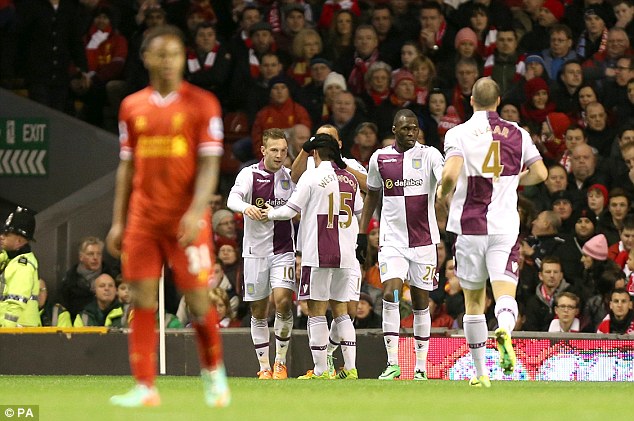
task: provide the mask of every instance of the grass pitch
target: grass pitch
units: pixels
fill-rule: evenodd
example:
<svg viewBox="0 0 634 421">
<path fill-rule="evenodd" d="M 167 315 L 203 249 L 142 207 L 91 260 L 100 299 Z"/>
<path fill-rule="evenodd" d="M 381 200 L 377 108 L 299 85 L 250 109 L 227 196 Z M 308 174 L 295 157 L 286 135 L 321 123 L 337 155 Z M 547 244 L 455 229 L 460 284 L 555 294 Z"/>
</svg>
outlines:
<svg viewBox="0 0 634 421">
<path fill-rule="evenodd" d="M 322 381 L 316 380 L 258 381 L 254 379 L 230 378 L 233 399 L 231 406 L 223 409 L 208 408 L 204 405 L 200 381 L 197 377 L 160 377 L 157 382 L 163 404 L 158 408 L 124 409 L 110 406 L 108 400 L 111 395 L 127 391 L 133 384 L 131 377 L 81 376 L 0 376 L 0 405 L 39 405 L 39 420 L 59 421 L 86 420 L 90 421 L 183 420 L 298 420 L 302 421 L 325 420 L 472 420 L 476 419 L 529 420 L 608 420 L 632 419 L 628 404 L 634 391 L 632 383 L 494 382 L 490 389 L 471 389 L 466 381 L 446 381 L 432 380 L 427 382 L 362 380 L 352 381 Z M 0 420 L 10 419 L 0 412 Z"/>
</svg>

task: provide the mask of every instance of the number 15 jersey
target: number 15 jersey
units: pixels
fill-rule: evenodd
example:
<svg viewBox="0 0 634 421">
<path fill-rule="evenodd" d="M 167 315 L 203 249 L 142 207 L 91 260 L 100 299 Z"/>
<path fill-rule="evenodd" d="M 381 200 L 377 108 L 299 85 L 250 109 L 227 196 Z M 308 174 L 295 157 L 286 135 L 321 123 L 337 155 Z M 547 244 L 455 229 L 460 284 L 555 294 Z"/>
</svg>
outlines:
<svg viewBox="0 0 634 421">
<path fill-rule="evenodd" d="M 519 234 L 519 217 L 517 209 L 517 190 L 522 169 L 531 165 L 538 160 L 542 159 L 529 134 L 515 123 L 501 119 L 496 112 L 486 111 L 476 111 L 468 121 L 449 130 L 445 138 L 445 158 L 458 155 L 464 159 L 463 167 L 458 179 L 454 195 L 450 206 L 447 230 L 456 234 L 475 235 L 502 234 Z"/>
</svg>

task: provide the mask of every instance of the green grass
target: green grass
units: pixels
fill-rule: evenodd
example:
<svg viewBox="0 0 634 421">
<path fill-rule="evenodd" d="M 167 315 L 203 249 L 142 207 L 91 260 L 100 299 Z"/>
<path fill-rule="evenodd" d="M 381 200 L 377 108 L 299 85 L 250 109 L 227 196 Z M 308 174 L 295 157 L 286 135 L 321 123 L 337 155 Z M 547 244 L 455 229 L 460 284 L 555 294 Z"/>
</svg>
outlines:
<svg viewBox="0 0 634 421">
<path fill-rule="evenodd" d="M 162 406 L 158 408 L 124 409 L 111 407 L 107 401 L 111 395 L 124 392 L 133 384 L 130 377 L 76 376 L 0 376 L 0 405 L 39 405 L 40 420 L 64 421 L 81 420 L 94 421 L 179 420 L 295 420 L 302 421 L 325 420 L 457 420 L 492 419 L 509 421 L 518 420 L 615 420 L 632 419 L 628 403 L 631 399 L 633 386 L 627 383 L 513 382 L 494 382 L 491 389 L 471 389 L 465 381 L 429 381 L 424 383 L 409 381 L 381 382 L 377 380 L 338 381 L 258 381 L 254 379 L 230 378 L 233 400 L 231 407 L 220 409 L 207 408 L 204 404 L 199 379 L 195 377 L 160 377 L 157 383 L 162 397 Z M 9 419 L 0 414 L 0 420 Z"/>
</svg>

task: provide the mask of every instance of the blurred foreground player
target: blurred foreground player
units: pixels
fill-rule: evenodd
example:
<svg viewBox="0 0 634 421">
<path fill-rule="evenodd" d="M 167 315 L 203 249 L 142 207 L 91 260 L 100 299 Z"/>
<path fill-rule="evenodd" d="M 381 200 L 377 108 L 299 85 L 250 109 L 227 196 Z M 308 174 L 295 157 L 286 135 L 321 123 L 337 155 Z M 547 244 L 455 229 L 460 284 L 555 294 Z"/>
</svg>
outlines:
<svg viewBox="0 0 634 421">
<path fill-rule="evenodd" d="M 211 267 L 211 234 L 208 202 L 218 183 L 219 162 L 223 151 L 223 131 L 220 105 L 214 96 L 182 80 L 185 61 L 185 48 L 180 30 L 170 26 L 161 26 L 148 31 L 141 48 L 142 58 L 150 76 L 150 86 L 126 98 L 120 109 L 120 162 L 117 172 L 112 226 L 107 238 L 108 250 L 115 256 L 121 255 L 124 280 L 130 284 L 134 312 L 129 339 L 129 350 L 131 369 L 137 384 L 130 392 L 110 398 L 113 405 L 127 407 L 158 406 L 161 399 L 155 386 L 157 336 L 155 332 L 158 284 L 164 262 L 170 266 L 176 283 L 195 318 L 194 324 L 197 334 L 205 398 L 208 406 L 228 406 L 230 398 L 222 356 L 221 340 L 217 326 L 217 315 L 208 298 L 207 284 Z"/>
<path fill-rule="evenodd" d="M 547 172 L 540 155 L 527 132 L 514 123 L 501 119 L 495 111 L 500 102 L 499 86 L 491 79 L 482 77 L 474 85 L 470 101 L 475 113 L 468 121 L 449 130 L 445 139 L 445 164 L 437 197 L 442 204 L 456 188 L 450 204 L 447 230 L 456 234 L 455 252 L 456 272 L 465 296 L 464 332 L 476 367 L 476 376 L 469 383 L 476 387 L 490 387 L 489 372 L 484 361 L 488 334 L 485 314 L 485 282 L 490 278 L 495 300 L 495 312 L 499 327 L 495 332 L 500 358 L 500 366 L 506 374 L 511 374 L 515 368 L 516 358 L 512 345 L 511 334 L 519 314 L 515 297 L 518 278 L 519 252 L 519 217 L 517 209 L 517 185 L 534 185 L 546 179 Z"/>
</svg>

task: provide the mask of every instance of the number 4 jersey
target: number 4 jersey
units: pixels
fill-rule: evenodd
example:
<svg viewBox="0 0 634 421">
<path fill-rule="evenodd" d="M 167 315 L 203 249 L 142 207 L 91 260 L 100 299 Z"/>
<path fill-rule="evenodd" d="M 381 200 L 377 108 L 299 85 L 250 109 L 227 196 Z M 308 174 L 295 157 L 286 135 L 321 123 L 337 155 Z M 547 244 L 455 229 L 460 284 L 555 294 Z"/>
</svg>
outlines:
<svg viewBox="0 0 634 421">
<path fill-rule="evenodd" d="M 349 268 L 358 267 L 355 251 L 357 236 L 359 231 L 357 217 L 361 213 L 363 204 L 360 194 L 356 178 L 347 171 L 339 169 L 335 164 L 328 161 L 322 161 L 317 168 L 308 170 L 299 179 L 296 190 L 288 201 L 287 206 L 297 212 L 301 212 L 301 225 L 299 241 L 302 245 L 302 266 L 329 268 Z"/>
<path fill-rule="evenodd" d="M 517 209 L 517 191 L 521 170 L 542 159 L 529 134 L 515 123 L 501 119 L 496 112 L 484 111 L 477 111 L 468 121 L 449 130 L 445 138 L 445 159 L 458 155 L 465 160 L 450 207 L 447 230 L 456 234 L 475 235 L 500 234 L 519 234 L 519 217 Z"/>
</svg>

